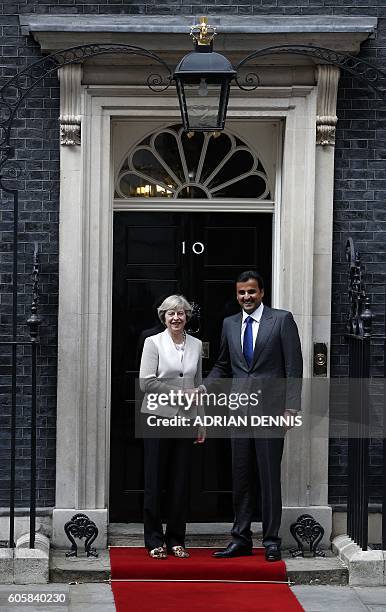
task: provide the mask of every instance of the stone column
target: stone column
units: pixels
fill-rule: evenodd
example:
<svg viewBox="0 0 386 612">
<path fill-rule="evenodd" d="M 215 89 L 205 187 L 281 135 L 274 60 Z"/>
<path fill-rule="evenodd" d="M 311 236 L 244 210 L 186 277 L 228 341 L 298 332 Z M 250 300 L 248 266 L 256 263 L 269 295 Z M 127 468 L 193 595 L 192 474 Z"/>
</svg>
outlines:
<svg viewBox="0 0 386 612">
<path fill-rule="evenodd" d="M 316 68 L 317 87 L 316 92 L 316 116 L 314 115 L 314 127 L 316 134 L 315 155 L 315 185 L 313 222 L 304 227 L 304 241 L 313 241 L 310 278 L 297 279 L 292 290 L 297 292 L 302 300 L 302 283 L 312 283 L 312 303 L 310 311 L 310 320 L 312 341 L 310 346 L 303 346 L 303 354 L 305 362 L 303 395 L 305 410 L 304 415 L 304 425 L 301 431 L 291 431 L 286 442 L 286 450 L 283 462 L 283 510 L 282 533 L 284 544 L 291 543 L 292 538 L 286 541 L 289 534 L 289 526 L 301 513 L 309 513 L 324 526 L 325 534 L 322 543 L 328 546 L 332 523 L 332 512 L 328 504 L 328 442 L 329 430 L 328 409 L 322 418 L 310 419 L 310 407 L 316 404 L 316 396 L 323 394 L 324 405 L 328 406 L 328 379 L 321 381 L 313 378 L 313 342 L 325 342 L 329 350 L 331 327 L 331 291 L 334 154 L 337 88 L 339 79 L 339 69 L 329 65 L 321 65 Z M 297 173 L 301 172 L 302 168 L 297 168 Z M 310 197 L 308 207 L 312 206 Z"/>
<path fill-rule="evenodd" d="M 105 446 L 106 429 L 98 418 L 93 398 L 98 391 L 95 376 L 88 376 L 93 367 L 87 352 L 97 335 L 90 329 L 98 313 L 95 298 L 90 306 L 90 287 L 98 293 L 98 278 L 90 278 L 97 266 L 89 264 L 90 250 L 90 220 L 89 199 L 84 195 L 90 191 L 84 184 L 84 167 L 91 147 L 86 128 L 81 140 L 81 122 L 87 114 L 84 108 L 83 90 L 81 86 L 82 66 L 77 64 L 63 67 L 59 70 L 61 107 L 60 112 L 60 173 L 61 177 L 59 241 L 60 245 L 59 264 L 60 279 L 59 298 L 58 342 L 57 434 L 56 465 L 56 500 L 53 512 L 53 533 L 52 542 L 55 547 L 69 547 L 70 543 L 64 532 L 64 525 L 74 514 L 84 513 L 97 525 L 99 534 L 93 546 L 104 549 L 107 544 L 107 511 L 105 493 L 107 489 L 105 467 L 101 467 L 98 449 Z"/>
<path fill-rule="evenodd" d="M 291 432 L 287 441 L 286 459 L 283 463 L 283 516 L 282 529 L 284 540 L 288 534 L 289 525 L 302 513 L 310 514 L 324 526 L 325 533 L 322 543 L 328 546 L 332 523 L 332 512 L 328 504 L 328 442 L 329 432 L 328 403 L 328 378 L 320 379 L 313 378 L 312 347 L 305 347 L 305 372 L 304 389 L 305 411 L 309 413 L 304 415 L 305 425 L 302 432 Z M 315 188 L 314 206 L 312 296 L 312 342 L 322 342 L 330 346 L 331 322 L 332 227 L 334 184 L 334 151 L 336 118 L 336 101 L 339 76 L 339 69 L 328 65 L 316 68 L 317 86 L 316 113 Z M 316 408 L 317 397 L 321 406 L 326 406 L 326 412 L 322 418 L 310 418 L 310 407 Z"/>
<path fill-rule="evenodd" d="M 319 65 L 316 69 L 316 74 L 318 91 L 317 102 L 316 133 L 316 144 L 315 219 L 314 248 L 313 328 L 312 333 L 314 342 L 326 343 L 328 350 L 327 372 L 329 377 L 330 366 L 331 302 L 332 248 L 333 216 L 335 134 L 337 120 L 336 111 L 337 93 L 340 74 L 339 68 L 329 65 Z M 315 456 L 320 458 L 318 469 L 311 475 L 312 483 L 311 503 L 328 502 L 328 414 L 325 419 L 314 425 L 312 451 Z M 328 381 L 319 386 L 313 385 L 313 393 L 323 393 L 328 404 Z"/>
</svg>

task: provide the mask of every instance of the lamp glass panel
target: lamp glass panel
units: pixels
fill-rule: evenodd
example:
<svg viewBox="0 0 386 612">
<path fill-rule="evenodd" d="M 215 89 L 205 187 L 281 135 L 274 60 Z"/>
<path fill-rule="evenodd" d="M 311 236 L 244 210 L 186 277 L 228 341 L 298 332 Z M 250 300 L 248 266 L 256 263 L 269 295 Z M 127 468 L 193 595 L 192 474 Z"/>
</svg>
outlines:
<svg viewBox="0 0 386 612">
<path fill-rule="evenodd" d="M 200 82 L 192 84 L 184 83 L 184 91 L 189 124 L 189 128 L 193 130 L 196 128 L 213 128 L 214 131 L 218 126 L 218 119 L 222 88 L 221 84 L 207 84 L 202 78 Z"/>
</svg>

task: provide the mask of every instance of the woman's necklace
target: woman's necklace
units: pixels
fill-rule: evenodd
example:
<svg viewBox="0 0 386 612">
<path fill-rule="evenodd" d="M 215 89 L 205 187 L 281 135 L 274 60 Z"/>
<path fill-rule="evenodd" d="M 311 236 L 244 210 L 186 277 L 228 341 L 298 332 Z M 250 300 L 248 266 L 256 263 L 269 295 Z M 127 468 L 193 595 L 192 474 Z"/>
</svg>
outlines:
<svg viewBox="0 0 386 612">
<path fill-rule="evenodd" d="M 183 361 L 185 345 L 186 343 L 186 333 L 184 330 L 183 335 L 183 339 L 182 343 L 178 343 L 173 340 L 173 343 L 176 350 L 181 353 L 181 362 Z"/>
</svg>

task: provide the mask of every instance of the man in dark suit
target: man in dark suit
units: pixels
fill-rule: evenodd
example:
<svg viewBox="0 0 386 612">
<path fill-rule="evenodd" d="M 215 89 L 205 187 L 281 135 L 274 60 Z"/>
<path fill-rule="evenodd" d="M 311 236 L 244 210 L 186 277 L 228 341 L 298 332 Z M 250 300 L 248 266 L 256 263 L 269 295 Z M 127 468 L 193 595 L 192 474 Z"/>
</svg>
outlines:
<svg viewBox="0 0 386 612">
<path fill-rule="evenodd" d="M 243 312 L 224 319 L 218 359 L 205 381 L 206 386 L 210 388 L 216 378 L 232 378 L 234 385 L 250 389 L 261 383 L 263 414 L 291 416 L 300 409 L 301 396 L 302 358 L 300 341 L 296 324 L 290 312 L 271 308 L 263 305 L 264 289 L 263 278 L 255 271 L 246 271 L 239 276 L 236 283 L 237 299 Z M 281 559 L 279 531 L 282 511 L 281 492 L 281 463 L 285 430 L 280 434 L 257 436 L 252 428 L 250 437 L 231 437 L 232 450 L 233 500 L 235 519 L 231 533 L 232 541 L 226 549 L 214 553 L 215 557 L 227 558 L 252 554 L 252 533 L 250 528 L 254 509 L 253 499 L 256 482 L 253 468 L 256 461 L 259 474 L 262 502 L 263 542 L 267 561 L 276 561 Z M 251 415 L 251 407 L 247 408 Z"/>
</svg>

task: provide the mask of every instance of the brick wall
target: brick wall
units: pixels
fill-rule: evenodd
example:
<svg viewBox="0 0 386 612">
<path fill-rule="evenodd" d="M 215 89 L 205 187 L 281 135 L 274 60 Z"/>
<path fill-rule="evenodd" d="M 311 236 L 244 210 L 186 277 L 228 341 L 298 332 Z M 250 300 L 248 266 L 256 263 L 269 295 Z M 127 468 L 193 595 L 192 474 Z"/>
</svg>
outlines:
<svg viewBox="0 0 386 612">
<path fill-rule="evenodd" d="M 21 327 L 26 317 L 31 298 L 30 272 L 32 264 L 33 242 L 38 241 L 41 253 L 41 278 L 40 313 L 43 319 L 41 334 L 38 464 L 38 505 L 49 506 L 54 504 L 55 451 L 56 357 L 58 268 L 58 166 L 59 152 L 58 135 L 59 93 L 56 77 L 50 77 L 27 101 L 18 114 L 14 134 L 18 161 L 22 171 L 20 179 L 20 294 L 18 315 Z M 386 113 L 379 102 L 374 101 L 368 91 L 350 78 L 341 78 L 339 91 L 335 186 L 332 347 L 332 375 L 346 375 L 348 360 L 343 335 L 347 307 L 346 266 L 344 259 L 344 243 L 349 234 L 354 237 L 366 264 L 369 291 L 374 297 L 374 310 L 377 315 L 375 326 L 377 333 L 383 333 L 384 319 L 384 282 L 386 270 L 386 210 L 384 201 L 386 196 Z M 97 3 L 85 0 L 58 0 L 22 1 L 9 0 L 0 2 L 1 50 L 0 83 L 40 56 L 39 48 L 32 39 L 19 36 L 18 13 L 75 14 L 149 14 L 328 15 L 370 15 L 381 17 L 377 37 L 363 44 L 362 56 L 382 68 L 386 55 L 386 2 L 381 0 L 217 0 L 209 4 L 187 0 L 160 0 L 145 3 L 110 0 Z M 12 202 L 2 193 L 0 228 L 2 239 L 0 247 L 0 319 L 1 333 L 6 333 L 10 323 L 11 309 L 10 295 Z M 17 504 L 26 505 L 29 448 L 28 407 L 18 405 L 18 471 Z M 333 439 L 330 450 L 330 503 L 344 503 L 346 491 L 346 446 L 339 440 Z M 0 505 L 7 505 L 7 490 L 9 443 L 9 402 L 4 394 L 0 416 Z M 373 442 L 371 474 L 374 499 L 379 499 L 381 480 L 379 444 Z M 0 346 L 0 379 L 5 392 L 10 383 L 9 357 Z M 29 357 L 20 355 L 18 362 L 18 386 L 29 385 Z M 382 364 L 381 347 L 378 342 L 373 361 L 373 372 L 380 375 Z"/>
<path fill-rule="evenodd" d="M 39 313 L 42 319 L 39 365 L 39 414 L 37 423 L 38 433 L 38 493 L 37 506 L 53 506 L 55 497 L 56 380 L 57 343 L 58 241 L 59 152 L 58 129 L 59 90 L 56 77 L 45 79 L 44 87 L 38 87 L 19 110 L 12 134 L 20 176 L 18 181 L 5 179 L 4 184 L 9 188 L 19 187 L 18 316 L 18 337 L 29 338 L 25 323 L 30 313 L 32 284 L 31 279 L 34 243 L 39 243 L 41 268 Z M 30 422 L 30 406 L 23 398 L 31 396 L 31 360 L 29 347 L 20 347 L 17 354 L 17 434 L 16 505 L 22 507 L 27 506 L 29 501 Z M 0 17 L 1 35 L 0 84 L 4 83 L 19 70 L 40 57 L 39 47 L 34 41 L 20 36 L 16 3 L 1 3 L 2 13 Z M 13 197 L 1 190 L 0 225 L 0 335 L 9 335 L 11 331 L 12 301 L 11 289 L 12 263 Z M 9 446 L 11 362 L 9 347 L 0 347 L 0 506 L 7 506 L 9 497 Z"/>
</svg>

